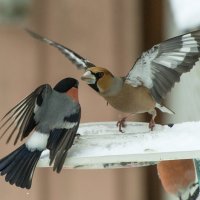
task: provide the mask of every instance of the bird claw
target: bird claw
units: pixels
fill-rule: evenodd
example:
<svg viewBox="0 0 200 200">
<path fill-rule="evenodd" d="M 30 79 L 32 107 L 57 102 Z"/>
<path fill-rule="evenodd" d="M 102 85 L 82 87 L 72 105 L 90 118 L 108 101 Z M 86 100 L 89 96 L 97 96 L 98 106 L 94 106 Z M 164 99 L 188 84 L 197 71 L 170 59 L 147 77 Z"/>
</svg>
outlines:
<svg viewBox="0 0 200 200">
<path fill-rule="evenodd" d="M 123 133 L 125 132 L 121 129 L 126 127 L 125 120 L 126 122 L 126 117 L 123 118 L 117 122 L 116 126 L 119 127 L 119 131 L 122 133 Z"/>
<path fill-rule="evenodd" d="M 155 122 L 154 119 L 150 119 L 152 120 L 149 122 L 149 127 L 152 132 L 155 126 Z"/>
<path fill-rule="evenodd" d="M 80 135 L 82 134 L 76 133 L 75 137 L 78 139 L 82 136 Z"/>
<path fill-rule="evenodd" d="M 73 141 L 73 145 L 77 143 L 81 136 L 81 134 L 77 133 L 76 132 L 74 143 Z"/>
</svg>

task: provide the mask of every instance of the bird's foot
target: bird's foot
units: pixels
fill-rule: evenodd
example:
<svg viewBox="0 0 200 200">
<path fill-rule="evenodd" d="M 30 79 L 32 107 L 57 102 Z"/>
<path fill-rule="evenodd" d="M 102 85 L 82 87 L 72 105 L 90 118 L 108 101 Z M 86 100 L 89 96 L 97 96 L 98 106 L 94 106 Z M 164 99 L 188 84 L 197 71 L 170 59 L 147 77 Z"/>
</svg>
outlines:
<svg viewBox="0 0 200 200">
<path fill-rule="evenodd" d="M 76 133 L 75 137 L 78 139 L 82 136 L 80 135 L 82 134 Z"/>
<path fill-rule="evenodd" d="M 75 138 L 73 144 L 73 145 L 77 143 L 81 136 L 81 134 L 77 133 L 76 132 Z"/>
<path fill-rule="evenodd" d="M 154 119 L 151 119 L 149 123 L 149 127 L 152 132 L 155 126 L 155 122 Z"/>
<path fill-rule="evenodd" d="M 122 128 L 126 127 L 125 120 L 126 122 L 126 117 L 123 117 L 122 119 L 117 122 L 116 126 L 119 127 L 119 130 L 122 134 L 123 132 Z"/>
</svg>

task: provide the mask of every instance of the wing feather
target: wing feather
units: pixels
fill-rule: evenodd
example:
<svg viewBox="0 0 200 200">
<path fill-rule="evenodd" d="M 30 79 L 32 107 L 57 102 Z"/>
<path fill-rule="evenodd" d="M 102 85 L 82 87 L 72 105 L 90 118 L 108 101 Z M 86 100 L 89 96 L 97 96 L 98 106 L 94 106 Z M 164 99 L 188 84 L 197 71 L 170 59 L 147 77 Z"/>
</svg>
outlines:
<svg viewBox="0 0 200 200">
<path fill-rule="evenodd" d="M 74 140 L 76 136 L 78 127 L 79 127 L 81 112 L 79 106 L 79 108 L 76 115 L 73 115 L 73 122 L 71 121 L 67 122 L 73 124 L 73 126 L 70 125 L 71 128 L 60 129 L 56 129 L 52 131 L 48 140 L 47 147 L 50 151 L 50 165 L 54 162 L 53 170 L 55 170 L 59 173 L 60 172 L 62 168 L 67 155 L 68 150 L 70 149 L 73 144 Z"/>
<path fill-rule="evenodd" d="M 200 30 L 193 32 L 189 33 L 169 39 L 161 43 L 156 45 L 146 52 L 144 52 L 140 58 L 139 58 L 126 77 L 126 82 L 131 85 L 135 87 L 142 85 L 149 89 L 156 102 L 161 103 L 163 99 L 166 95 L 171 89 L 175 83 L 180 81 L 180 77 L 182 74 L 190 71 L 199 59 L 200 55 Z"/>
<path fill-rule="evenodd" d="M 85 70 L 90 67 L 94 67 L 95 65 L 86 59 L 82 57 L 78 54 L 72 50 L 54 41 L 44 37 L 28 29 L 25 29 L 31 36 L 52 46 L 56 48 L 63 54 L 73 63 L 75 64 L 78 69 L 83 69 Z"/>
<path fill-rule="evenodd" d="M 35 126 L 37 122 L 34 121 L 34 110 L 37 102 L 37 97 L 48 90 L 53 90 L 50 88 L 52 87 L 47 84 L 39 86 L 35 91 L 34 91 L 29 95 L 21 101 L 9 111 L 4 115 L 0 122 L 0 130 L 4 129 L 3 133 L 1 134 L 0 139 L 10 130 L 10 135 L 8 136 L 7 143 L 9 142 L 17 130 L 18 130 L 14 143 L 15 144 L 17 143 L 20 137 L 21 137 L 21 141 L 22 140 L 29 135 L 32 130 Z M 26 129 L 28 128 L 26 127 L 32 127 L 30 128 Z"/>
</svg>

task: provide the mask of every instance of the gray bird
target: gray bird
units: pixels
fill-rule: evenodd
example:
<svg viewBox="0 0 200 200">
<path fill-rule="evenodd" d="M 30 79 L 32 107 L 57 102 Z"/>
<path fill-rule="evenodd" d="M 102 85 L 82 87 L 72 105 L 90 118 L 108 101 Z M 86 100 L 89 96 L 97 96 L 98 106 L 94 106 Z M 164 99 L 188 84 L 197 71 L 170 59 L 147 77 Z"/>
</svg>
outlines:
<svg viewBox="0 0 200 200">
<path fill-rule="evenodd" d="M 53 170 L 59 173 L 63 166 L 68 151 L 73 144 L 79 126 L 81 114 L 81 108 L 78 99 L 78 80 L 71 78 L 66 78 L 62 80 L 52 89 L 48 83 L 40 86 L 28 96 L 9 111 L 2 119 L 0 129 L 4 129 L 1 139 L 10 129 L 10 135 L 7 140 L 7 144 L 13 136 L 15 132 L 17 132 L 14 144 L 30 135 L 26 142 L 8 155 L 0 160 L 0 171 L 1 175 L 6 175 L 5 180 L 11 184 L 14 184 L 19 187 L 30 189 L 35 168 L 43 150 L 48 149 L 50 150 L 50 166 L 54 161 Z M 29 134 L 33 131 L 33 134 Z"/>
</svg>

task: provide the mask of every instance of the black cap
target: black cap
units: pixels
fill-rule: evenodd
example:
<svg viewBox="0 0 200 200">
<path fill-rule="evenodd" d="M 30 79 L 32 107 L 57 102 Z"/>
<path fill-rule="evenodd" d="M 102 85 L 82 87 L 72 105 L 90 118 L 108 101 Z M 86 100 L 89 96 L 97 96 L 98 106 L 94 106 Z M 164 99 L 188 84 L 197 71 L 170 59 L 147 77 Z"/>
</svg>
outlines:
<svg viewBox="0 0 200 200">
<path fill-rule="evenodd" d="M 73 87 L 78 88 L 78 84 L 79 84 L 78 80 L 77 80 L 73 78 L 70 77 L 66 78 L 62 80 L 55 85 L 54 90 L 55 90 L 62 93 L 65 92 L 66 92 Z"/>
</svg>

